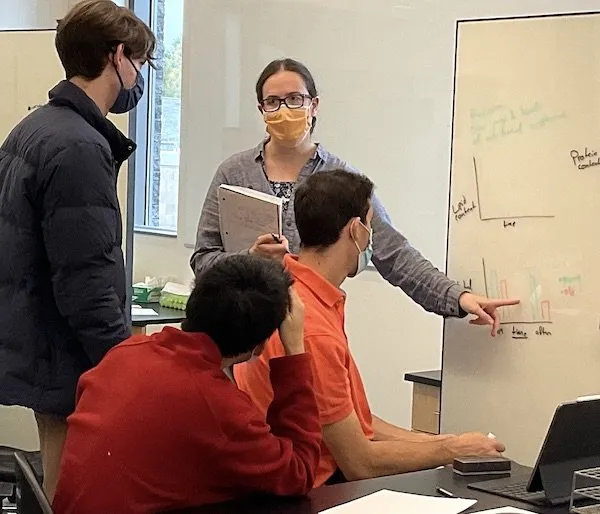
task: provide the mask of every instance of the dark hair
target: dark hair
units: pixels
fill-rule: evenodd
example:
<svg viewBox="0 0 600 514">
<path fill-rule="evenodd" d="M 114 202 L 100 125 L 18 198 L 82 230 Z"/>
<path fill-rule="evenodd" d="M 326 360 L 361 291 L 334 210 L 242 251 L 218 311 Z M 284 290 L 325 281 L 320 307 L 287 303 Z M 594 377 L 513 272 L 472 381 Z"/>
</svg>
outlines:
<svg viewBox="0 0 600 514">
<path fill-rule="evenodd" d="M 156 39 L 149 27 L 128 8 L 118 6 L 111 0 L 89 0 L 76 4 L 58 24 L 55 40 L 56 49 L 68 79 L 79 76 L 92 80 L 100 76 L 107 64 L 109 55 L 119 44 L 123 43 L 125 56 L 131 59 L 144 59 L 151 62 L 156 45 Z"/>
<path fill-rule="evenodd" d="M 280 263 L 269 259 L 247 255 L 232 255 L 224 258 L 199 275 L 186 307 L 186 319 L 182 324 L 182 329 L 187 332 L 204 332 L 211 338 L 220 350 L 223 357 L 234 357 L 252 350 L 269 338 L 285 319 L 290 304 L 289 289 L 293 281 Z"/>
<path fill-rule="evenodd" d="M 309 95 L 313 98 L 317 97 L 318 93 L 314 79 L 311 73 L 305 65 L 291 58 L 285 58 L 272 61 L 264 68 L 257 81 L 256 88 L 257 101 L 260 105 L 264 99 L 263 90 L 265 82 L 272 76 L 281 71 L 288 71 L 296 73 L 302 77 Z M 313 116 L 311 133 L 314 131 L 317 119 Z"/>
<path fill-rule="evenodd" d="M 302 246 L 312 248 L 322 248 L 330 246 L 338 241 L 342 230 L 352 218 L 358 217 L 365 223 L 374 189 L 374 185 L 372 181 L 363 175 L 342 170 L 316 172 L 299 184 L 295 192 L 294 207 L 296 223 Z"/>
</svg>

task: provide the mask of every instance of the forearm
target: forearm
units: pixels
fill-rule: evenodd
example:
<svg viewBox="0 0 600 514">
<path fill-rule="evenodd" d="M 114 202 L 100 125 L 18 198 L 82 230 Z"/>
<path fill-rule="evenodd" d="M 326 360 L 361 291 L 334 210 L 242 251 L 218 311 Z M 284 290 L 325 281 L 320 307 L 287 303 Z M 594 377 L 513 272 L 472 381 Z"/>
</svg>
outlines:
<svg viewBox="0 0 600 514">
<path fill-rule="evenodd" d="M 313 444 L 315 436 L 320 441 L 320 435 L 321 429 L 318 408 L 314 393 L 314 380 L 312 370 L 312 359 L 309 353 L 302 353 L 297 355 L 275 358 L 270 360 L 270 377 L 274 393 L 274 397 L 267 413 L 267 422 L 270 426 L 273 434 L 277 436 L 290 438 L 295 444 L 307 439 Z"/>
<path fill-rule="evenodd" d="M 440 271 L 416 249 L 410 245 L 409 241 L 399 232 L 394 227 L 388 215 L 380 201 L 376 197 L 374 203 L 375 215 L 373 221 L 373 232 L 374 248 L 373 263 L 379 272 L 389 283 L 400 288 L 414 301 L 430 312 L 445 316 L 461 316 L 461 312 L 458 300 L 460 295 L 465 290 Z"/>
<path fill-rule="evenodd" d="M 125 310 L 125 274 L 121 242 L 121 217 L 115 184 L 116 179 L 112 156 L 108 150 L 97 144 L 80 141 L 74 143 L 55 155 L 40 171 L 40 178 L 44 192 L 43 198 L 41 227 L 48 266 L 51 274 L 54 299 L 57 308 L 63 318 L 67 320 L 74 335 L 88 357 L 91 364 L 96 365 L 111 348 L 130 335 L 130 329 Z"/>
<path fill-rule="evenodd" d="M 198 223 L 194 252 L 191 258 L 190 262 L 192 269 L 197 276 L 217 262 L 228 255 L 225 251 L 220 231 L 220 220 L 218 200 L 219 185 L 227 183 L 220 167 L 214 176 L 207 193 Z"/>
<path fill-rule="evenodd" d="M 214 247 L 207 248 L 205 247 L 199 247 L 197 244 L 196 249 L 191 258 L 190 264 L 196 277 L 198 276 L 227 255 L 222 248 Z"/>
<path fill-rule="evenodd" d="M 433 436 L 420 441 L 376 441 L 371 443 L 371 456 L 368 464 L 365 468 L 366 474 L 359 478 L 370 478 L 429 469 L 448 464 L 452 461 L 453 455 L 447 445 L 448 436 Z"/>
<path fill-rule="evenodd" d="M 373 420 L 372 427 L 375 433 L 374 440 L 377 441 L 390 441 L 394 440 L 413 441 L 427 441 L 431 439 L 432 435 L 423 433 L 415 432 L 399 427 L 389 423 L 374 415 L 373 416 Z"/>
<path fill-rule="evenodd" d="M 90 257 L 90 261 L 96 265 L 86 264 L 54 268 L 53 279 L 53 291 L 58 310 L 67 321 L 90 361 L 92 365 L 97 365 L 108 351 L 131 335 L 131 331 L 122 301 L 110 279 L 123 271 L 107 257 Z"/>
<path fill-rule="evenodd" d="M 119 301 L 115 295 L 100 296 L 96 303 L 93 297 L 84 302 L 79 301 L 77 306 L 66 301 L 59 301 L 60 309 L 71 327 L 92 365 L 97 365 L 109 350 L 129 337 L 131 333 L 125 314 L 121 309 Z"/>
<path fill-rule="evenodd" d="M 197 248 L 192 257 L 190 263 L 195 275 L 197 276 L 208 269 L 222 259 L 234 253 L 229 252 L 225 252 L 222 247 L 213 246 L 209 247 Z M 249 254 L 249 249 L 245 250 L 236 253 L 245 255 Z"/>
<path fill-rule="evenodd" d="M 275 397 L 268 414 L 268 422 L 246 394 L 235 390 L 230 384 L 214 382 L 215 394 L 206 400 L 210 405 L 210 411 L 220 413 L 216 422 L 229 429 L 214 443 L 214 465 L 217 474 L 228 476 L 228 483 L 222 486 L 236 496 L 259 492 L 286 496 L 306 494 L 312 489 L 319 460 L 321 435 L 319 419 L 309 374 L 311 365 L 307 355 L 290 358 L 280 366 L 276 363 L 270 377 L 282 383 L 288 375 L 289 395 L 281 388 L 274 387 Z M 196 447 L 201 453 L 207 451 L 201 436 Z M 287 405 L 286 400 L 296 400 L 298 404 Z M 219 399 L 228 397 L 228 401 L 224 403 Z M 218 395 L 218 388 L 223 388 L 222 393 Z"/>
<path fill-rule="evenodd" d="M 263 461 L 270 472 L 256 477 L 260 484 L 268 484 L 267 491 L 280 495 L 306 494 L 313 487 L 315 475 L 320 456 L 321 430 L 318 409 L 314 394 L 314 384 L 312 372 L 312 361 L 309 354 L 304 353 L 296 355 L 272 359 L 270 376 L 275 396 L 267 412 L 267 423 L 270 427 L 271 437 L 280 440 L 277 444 L 281 449 L 281 454 L 270 463 L 267 457 L 272 452 L 266 449 L 257 454 L 257 460 Z"/>
<path fill-rule="evenodd" d="M 388 255 L 380 257 L 376 248 L 373 261 L 380 274 L 391 284 L 400 288 L 415 302 L 429 312 L 444 316 L 460 316 L 459 297 L 464 291 L 461 287 L 436 268 L 415 249 L 405 241 L 403 246 L 398 246 Z M 389 244 L 403 244 L 401 240 Z"/>
</svg>

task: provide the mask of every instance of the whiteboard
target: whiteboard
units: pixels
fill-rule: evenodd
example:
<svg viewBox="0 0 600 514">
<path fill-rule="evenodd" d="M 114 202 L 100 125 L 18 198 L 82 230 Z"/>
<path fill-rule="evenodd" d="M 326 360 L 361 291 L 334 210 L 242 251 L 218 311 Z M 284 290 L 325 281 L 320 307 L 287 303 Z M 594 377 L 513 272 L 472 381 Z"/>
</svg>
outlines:
<svg viewBox="0 0 600 514">
<path fill-rule="evenodd" d="M 495 297 L 519 297 L 522 305 L 502 311 L 502 333 L 496 340 L 460 322 L 448 319 L 444 328 L 441 425 L 444 432 L 457 432 L 469 430 L 491 431 L 507 444 L 507 456 L 532 466 L 558 403 L 600 392 L 600 240 L 598 234 L 600 179 L 600 13 L 458 22 L 449 212 L 448 273 L 462 284 Z"/>
</svg>

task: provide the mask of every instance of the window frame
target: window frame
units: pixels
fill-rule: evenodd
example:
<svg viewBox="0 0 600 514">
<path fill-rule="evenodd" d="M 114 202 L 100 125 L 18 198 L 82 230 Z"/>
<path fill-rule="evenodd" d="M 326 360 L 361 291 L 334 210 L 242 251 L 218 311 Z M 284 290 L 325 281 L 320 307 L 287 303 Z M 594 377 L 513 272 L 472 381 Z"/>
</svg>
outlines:
<svg viewBox="0 0 600 514">
<path fill-rule="evenodd" d="M 132 212 L 132 232 L 174 238 L 178 237 L 178 230 L 150 226 L 149 221 L 149 210 L 151 198 L 151 169 L 153 161 L 152 150 L 152 133 L 154 125 L 154 113 L 152 108 L 154 97 L 154 72 L 150 66 L 144 66 L 141 72 L 146 84 L 145 93 L 134 111 L 130 113 L 129 121 L 130 133 L 137 145 L 137 149 L 131 158 L 130 167 L 134 172 L 129 174 L 134 180 L 131 185 L 133 204 L 128 212 Z M 128 7 L 153 30 L 154 5 L 157 0 L 129 0 Z M 141 219 L 144 223 L 137 223 Z"/>
</svg>

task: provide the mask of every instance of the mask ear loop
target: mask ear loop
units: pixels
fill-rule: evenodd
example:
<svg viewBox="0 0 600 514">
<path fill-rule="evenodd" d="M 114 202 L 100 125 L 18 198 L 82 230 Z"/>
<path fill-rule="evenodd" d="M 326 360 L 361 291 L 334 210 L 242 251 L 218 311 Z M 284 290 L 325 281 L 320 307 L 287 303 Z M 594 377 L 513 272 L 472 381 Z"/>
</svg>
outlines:
<svg viewBox="0 0 600 514">
<path fill-rule="evenodd" d="M 135 64 L 130 57 L 127 57 L 127 58 L 131 64 L 133 68 L 136 72 L 136 74 L 140 74 L 141 72 L 141 70 L 137 68 Z"/>
<path fill-rule="evenodd" d="M 115 59 L 116 49 L 113 49 L 112 52 L 112 56 L 111 63 L 112 63 L 120 83 L 122 89 L 124 89 L 124 84 L 115 62 Z"/>
<path fill-rule="evenodd" d="M 360 252 L 361 254 L 363 250 L 361 250 L 355 237 L 354 238 L 354 234 L 351 233 L 352 237 L 352 239 L 360 255 Z M 361 222 L 360 218 L 357 218 L 360 224 L 362 225 L 362 220 Z"/>
</svg>

